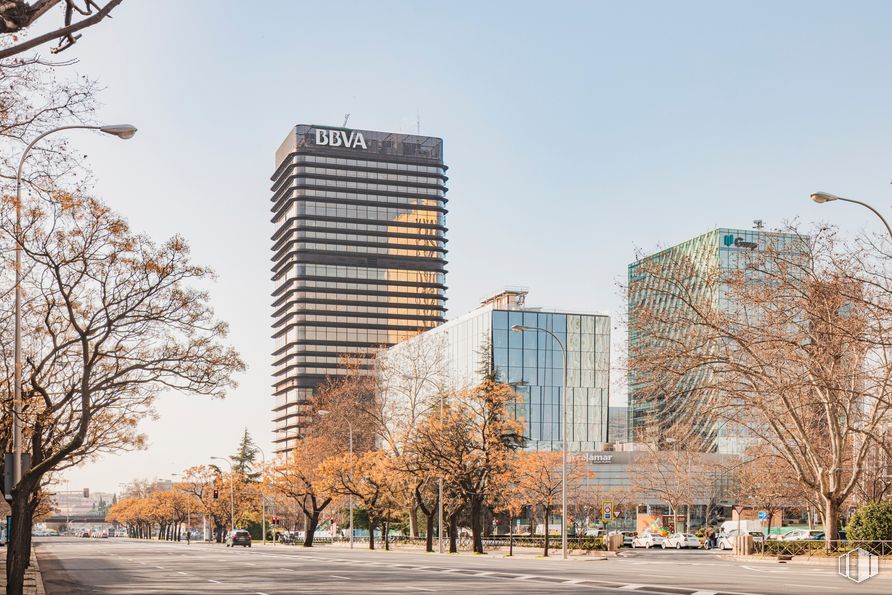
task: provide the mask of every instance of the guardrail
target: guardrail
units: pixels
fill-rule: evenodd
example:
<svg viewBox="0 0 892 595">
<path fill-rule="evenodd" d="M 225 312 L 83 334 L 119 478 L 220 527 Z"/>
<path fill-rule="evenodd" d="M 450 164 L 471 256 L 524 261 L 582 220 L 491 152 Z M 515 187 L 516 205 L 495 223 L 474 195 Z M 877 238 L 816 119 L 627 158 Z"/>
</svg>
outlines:
<svg viewBox="0 0 892 595">
<path fill-rule="evenodd" d="M 568 547 L 573 550 L 592 551 L 607 549 L 606 542 L 603 536 L 596 537 L 568 537 Z M 545 542 L 545 536 L 513 536 L 514 547 L 525 547 L 544 548 Z M 509 547 L 511 539 L 508 535 L 498 535 L 482 537 L 483 545 L 488 548 L 505 548 Z M 390 536 L 390 544 L 405 544 L 423 546 L 427 543 L 425 538 L 412 538 L 405 536 Z M 314 539 L 314 543 L 348 542 L 350 538 L 338 536 L 333 539 L 329 537 Z M 457 544 L 459 548 L 470 548 L 473 539 L 467 535 L 463 535 L 458 538 Z M 559 549 L 561 545 L 561 536 L 549 536 L 549 547 Z M 368 535 L 354 536 L 355 543 L 368 543 Z M 376 543 L 384 544 L 383 537 L 376 535 Z M 303 540 L 296 540 L 299 545 Z M 436 536 L 433 541 L 436 545 Z"/>
<path fill-rule="evenodd" d="M 882 557 L 892 557 L 892 540 L 830 540 L 768 540 L 754 543 L 754 552 L 759 555 L 772 556 L 837 556 L 857 549 L 861 549 Z"/>
</svg>

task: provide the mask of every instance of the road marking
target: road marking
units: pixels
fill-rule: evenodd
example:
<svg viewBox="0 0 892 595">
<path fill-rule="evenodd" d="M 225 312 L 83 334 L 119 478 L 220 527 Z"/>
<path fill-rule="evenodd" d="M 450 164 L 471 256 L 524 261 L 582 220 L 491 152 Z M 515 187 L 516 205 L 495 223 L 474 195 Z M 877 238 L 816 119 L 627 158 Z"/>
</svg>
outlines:
<svg viewBox="0 0 892 595">
<path fill-rule="evenodd" d="M 245 562 L 245 564 L 253 566 L 257 566 L 256 565 L 255 563 Z"/>
<path fill-rule="evenodd" d="M 566 584 L 577 584 L 581 583 L 586 582 L 587 579 L 570 579 L 562 581 Z M 710 595 L 710 594 L 704 592 L 699 595 Z M 693 595 L 697 595 L 699 594 L 693 593 L 695 594 L 690 594 Z M 716 594 L 711 594 L 711 595 L 715 595 Z"/>
<path fill-rule="evenodd" d="M 188 573 L 181 571 L 177 571 L 179 574 L 184 575 L 188 575 Z"/>
<path fill-rule="evenodd" d="M 785 583 L 785 585 L 790 586 L 800 586 L 810 588 L 816 588 L 833 589 L 838 590 L 842 588 L 842 587 L 822 585 L 807 585 L 803 584 Z"/>
<path fill-rule="evenodd" d="M 160 566 L 156 566 L 157 569 L 164 569 L 164 567 Z"/>
<path fill-rule="evenodd" d="M 261 592 L 256 592 L 256 595 L 268 595 L 267 593 Z"/>
<path fill-rule="evenodd" d="M 294 569 L 286 568 L 280 568 L 280 570 L 288 571 L 292 572 L 296 572 L 295 571 Z"/>
<path fill-rule="evenodd" d="M 347 577 L 336 575 L 330 575 L 331 578 L 334 578 L 344 580 L 352 580 L 348 577 Z"/>
<path fill-rule="evenodd" d="M 222 582 L 212 579 L 208 579 L 207 578 L 208 582 L 219 584 Z"/>
<path fill-rule="evenodd" d="M 622 590 L 636 590 L 636 589 L 644 587 L 646 585 L 636 584 L 627 584 L 619 588 Z"/>
<path fill-rule="evenodd" d="M 538 578 L 534 575 L 520 575 L 512 578 L 514 579 L 512 580 L 526 580 L 532 578 Z"/>
<path fill-rule="evenodd" d="M 414 590 L 429 592 L 433 592 L 435 590 L 431 589 L 424 588 L 412 586 L 406 586 L 406 588 Z"/>
<path fill-rule="evenodd" d="M 696 592 L 689 594 L 692 595 L 717 595 L 717 592 L 711 591 L 696 591 Z"/>
</svg>

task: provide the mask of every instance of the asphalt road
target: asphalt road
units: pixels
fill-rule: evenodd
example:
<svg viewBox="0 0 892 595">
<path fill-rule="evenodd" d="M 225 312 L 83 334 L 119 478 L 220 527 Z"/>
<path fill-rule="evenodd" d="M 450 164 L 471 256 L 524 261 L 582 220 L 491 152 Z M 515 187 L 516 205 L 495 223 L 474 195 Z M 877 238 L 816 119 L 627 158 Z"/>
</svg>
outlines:
<svg viewBox="0 0 892 595">
<path fill-rule="evenodd" d="M 659 595 L 774 594 L 892 594 L 892 566 L 887 572 L 881 563 L 880 575 L 858 585 L 836 574 L 836 566 L 732 560 L 710 551 L 625 550 L 621 557 L 604 560 L 585 557 L 541 559 L 527 554 L 505 559 L 503 551 L 484 556 L 427 554 L 417 551 L 374 551 L 322 545 L 311 549 L 289 546 L 260 546 L 230 549 L 216 544 L 148 542 L 124 539 L 37 538 L 35 544 L 48 595 L 92 593 L 122 595 L 159 593 L 170 594 L 212 593 L 269 595 L 291 593 L 488 593 L 586 593 Z"/>
</svg>

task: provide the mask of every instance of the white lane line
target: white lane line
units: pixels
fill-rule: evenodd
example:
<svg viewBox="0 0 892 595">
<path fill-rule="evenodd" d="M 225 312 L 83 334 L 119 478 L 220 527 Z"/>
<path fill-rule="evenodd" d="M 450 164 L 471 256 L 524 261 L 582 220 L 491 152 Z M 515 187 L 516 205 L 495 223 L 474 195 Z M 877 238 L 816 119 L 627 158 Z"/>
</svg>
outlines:
<svg viewBox="0 0 892 595">
<path fill-rule="evenodd" d="M 255 563 L 245 562 L 245 564 L 253 566 L 257 566 L 256 565 Z"/>
<path fill-rule="evenodd" d="M 207 578 L 208 582 L 219 584 L 222 582 L 212 579 L 208 579 Z"/>
<path fill-rule="evenodd" d="M 634 584 L 627 584 L 619 588 L 622 590 L 636 590 L 636 589 L 644 587 L 646 585 Z"/>
<path fill-rule="evenodd" d="M 294 569 L 286 568 L 280 568 L 278 569 L 291 572 L 295 572 L 295 570 Z"/>
<path fill-rule="evenodd" d="M 717 595 L 717 592 L 711 591 L 696 591 L 696 592 L 689 594 L 692 595 Z"/>
<path fill-rule="evenodd" d="M 179 574 L 184 575 L 188 575 L 188 573 L 186 572 L 181 571 L 177 571 L 178 573 Z"/>
<path fill-rule="evenodd" d="M 512 580 L 526 580 L 532 578 L 536 578 L 536 575 L 520 575 L 512 578 L 514 579 Z"/>
<path fill-rule="evenodd" d="M 256 592 L 256 595 L 268 595 L 267 593 L 261 592 Z"/>
<path fill-rule="evenodd" d="M 430 589 L 412 586 L 406 586 L 406 588 L 419 591 L 432 592 L 435 590 L 431 589 Z"/>
<path fill-rule="evenodd" d="M 330 575 L 331 578 L 334 578 L 344 580 L 352 580 L 348 577 L 347 577 L 336 575 Z"/>
<path fill-rule="evenodd" d="M 566 584 L 577 584 L 582 583 L 587 581 L 587 579 L 570 579 L 562 581 Z M 702 592 L 700 595 L 717 595 L 714 593 Z M 693 595 L 697 595 L 695 592 L 694 594 L 690 594 Z"/>
<path fill-rule="evenodd" d="M 164 569 L 164 567 L 160 566 L 156 566 L 157 569 Z"/>
</svg>

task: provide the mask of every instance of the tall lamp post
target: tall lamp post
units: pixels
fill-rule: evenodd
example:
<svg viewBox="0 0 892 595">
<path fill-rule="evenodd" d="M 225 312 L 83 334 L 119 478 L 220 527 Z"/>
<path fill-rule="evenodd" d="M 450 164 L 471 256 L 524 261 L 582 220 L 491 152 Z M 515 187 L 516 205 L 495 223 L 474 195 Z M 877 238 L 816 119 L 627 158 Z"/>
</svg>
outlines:
<svg viewBox="0 0 892 595">
<path fill-rule="evenodd" d="M 821 204 L 837 200 L 857 204 L 862 206 L 873 212 L 884 224 L 888 233 L 892 238 L 892 228 L 885 218 L 877 209 L 866 203 L 856 200 L 839 196 L 824 192 L 818 192 L 811 194 L 810 198 L 816 203 Z"/>
<path fill-rule="evenodd" d="M 212 456 L 211 459 L 214 460 L 220 460 L 225 461 L 229 464 L 231 473 L 230 474 L 230 516 L 231 526 L 230 530 L 233 531 L 234 529 L 234 494 L 233 479 L 234 471 L 231 460 L 225 458 Z"/>
<path fill-rule="evenodd" d="M 262 518 L 262 542 L 265 546 L 266 538 L 266 531 L 265 498 L 263 491 L 263 483 L 265 471 L 265 453 L 260 447 L 255 445 L 255 446 L 262 456 L 263 471 L 261 473 L 261 489 L 260 494 L 261 498 Z"/>
<path fill-rule="evenodd" d="M 21 189 L 24 164 L 31 150 L 37 142 L 54 133 L 66 130 L 81 129 L 96 130 L 124 139 L 132 138 L 137 131 L 136 127 L 128 124 L 121 125 L 71 125 L 54 128 L 39 135 L 27 145 L 20 159 L 16 179 L 16 209 L 15 236 L 16 246 L 15 250 L 14 345 L 14 388 L 13 411 L 13 476 L 12 489 L 21 481 L 22 463 L 21 419 L 22 411 L 21 389 L 22 385 L 21 330 L 21 287 L 22 265 L 21 222 Z"/>
<path fill-rule="evenodd" d="M 349 546 L 353 550 L 354 544 L 354 519 L 353 498 L 352 493 L 349 497 L 349 527 L 350 531 Z M 343 420 L 348 424 L 349 434 L 349 462 L 352 475 L 353 453 L 353 426 L 349 419 L 342 417 Z M 321 416 L 328 415 L 330 412 L 326 410 L 318 410 L 317 413 Z"/>
<path fill-rule="evenodd" d="M 562 544 L 562 558 L 567 560 L 568 556 L 567 515 L 568 506 L 567 501 L 567 457 L 568 453 L 567 430 L 567 411 L 569 403 L 567 385 L 567 354 L 565 346 L 555 333 L 543 328 L 519 325 L 512 325 L 511 330 L 516 332 L 531 331 L 541 331 L 551 336 L 560 348 L 563 362 L 562 403 L 562 459 L 561 468 L 562 500 L 561 530 Z"/>
</svg>

